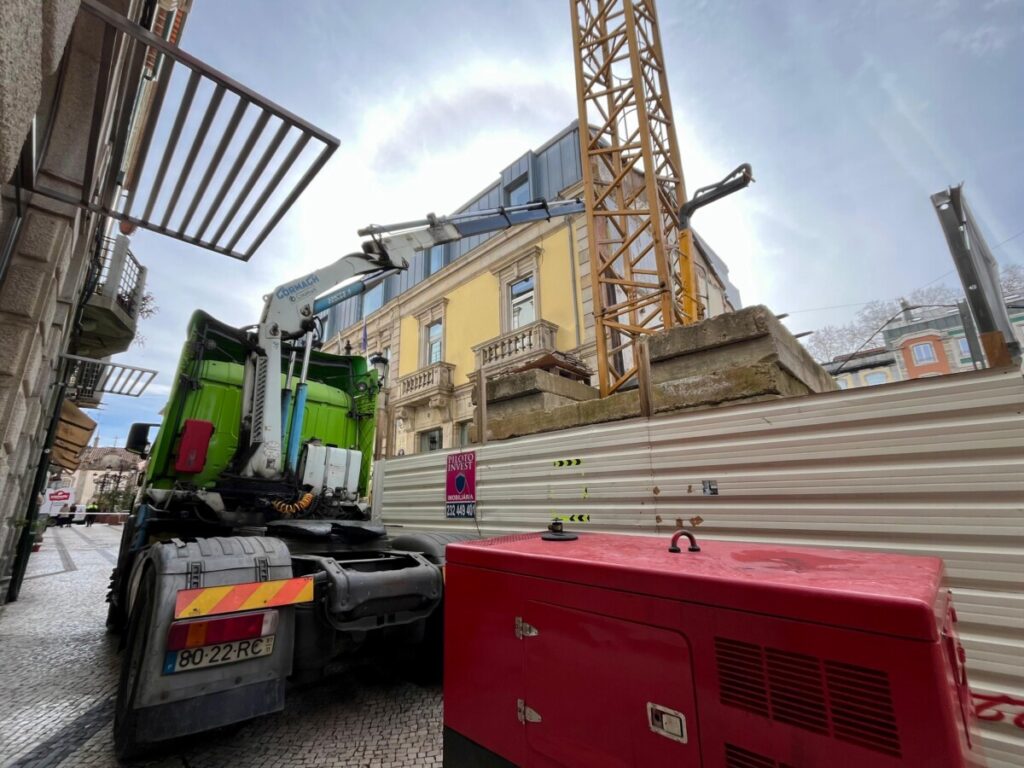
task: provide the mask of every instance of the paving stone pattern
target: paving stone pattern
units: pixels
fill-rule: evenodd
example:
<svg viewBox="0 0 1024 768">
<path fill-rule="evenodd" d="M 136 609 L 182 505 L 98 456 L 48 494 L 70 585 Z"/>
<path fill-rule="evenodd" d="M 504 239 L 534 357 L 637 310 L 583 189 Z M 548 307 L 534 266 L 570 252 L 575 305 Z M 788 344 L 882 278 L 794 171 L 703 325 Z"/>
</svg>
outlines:
<svg viewBox="0 0 1024 768">
<path fill-rule="evenodd" d="M 0 765 L 6 768 L 95 767 L 118 765 L 113 755 L 111 727 L 118 666 L 117 638 L 106 633 L 104 593 L 121 534 L 117 526 L 97 525 L 47 530 L 41 551 L 33 555 L 19 602 L 0 607 Z M 419 687 L 381 668 L 361 667 L 305 687 L 290 689 L 285 711 L 240 725 L 192 738 L 140 765 L 168 768 L 315 766 L 394 768 L 441 765 L 441 687 Z"/>
</svg>

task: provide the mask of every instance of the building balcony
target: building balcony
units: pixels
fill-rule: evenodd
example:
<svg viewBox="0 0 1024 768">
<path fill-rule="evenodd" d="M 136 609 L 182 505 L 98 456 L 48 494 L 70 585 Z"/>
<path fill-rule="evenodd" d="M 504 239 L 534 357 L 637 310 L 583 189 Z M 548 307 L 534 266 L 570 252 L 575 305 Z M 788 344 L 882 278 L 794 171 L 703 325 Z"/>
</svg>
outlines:
<svg viewBox="0 0 1024 768">
<path fill-rule="evenodd" d="M 557 325 L 545 320 L 538 320 L 473 347 L 476 359 L 476 370 L 497 369 L 512 365 L 520 365 L 552 353 L 556 352 Z"/>
<path fill-rule="evenodd" d="M 396 406 L 413 406 L 423 404 L 437 405 L 443 401 L 449 401 L 454 392 L 454 365 L 446 362 L 438 362 L 420 369 L 413 373 L 398 379 L 395 383 L 392 396 Z"/>
<path fill-rule="evenodd" d="M 128 248 L 129 239 L 122 234 L 114 238 L 102 238 L 97 242 L 94 268 L 99 270 L 97 282 L 83 310 L 81 325 L 82 330 L 77 349 L 79 353 L 87 357 L 102 358 L 127 350 L 135 337 L 138 318 L 143 305 L 146 271 Z"/>
</svg>

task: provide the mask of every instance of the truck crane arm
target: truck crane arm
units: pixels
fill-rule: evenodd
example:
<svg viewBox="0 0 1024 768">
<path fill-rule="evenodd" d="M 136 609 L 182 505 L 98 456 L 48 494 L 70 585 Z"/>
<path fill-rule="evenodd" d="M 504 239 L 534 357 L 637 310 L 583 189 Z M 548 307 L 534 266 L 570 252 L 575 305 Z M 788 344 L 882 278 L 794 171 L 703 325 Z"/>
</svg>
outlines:
<svg viewBox="0 0 1024 768">
<path fill-rule="evenodd" d="M 361 229 L 357 234 L 370 237 L 362 245 L 362 252 L 346 255 L 330 265 L 283 284 L 264 297 L 264 306 L 257 332 L 258 349 L 251 354 L 246 369 L 243 419 L 248 419 L 251 453 L 242 472 L 243 476 L 280 477 L 286 468 L 293 472 L 297 466 L 305 393 L 305 382 L 316 316 L 332 307 L 373 287 L 390 275 L 408 267 L 408 260 L 415 252 L 474 235 L 499 231 L 521 224 L 550 219 L 583 212 L 585 208 L 582 199 L 550 202 L 540 200 L 521 205 L 465 212 L 441 218 L 432 214 L 423 219 Z M 305 341 L 299 383 L 296 391 L 286 465 L 282 466 L 282 429 L 291 401 L 292 356 L 285 390 L 280 393 L 282 341 L 304 337 Z"/>
</svg>

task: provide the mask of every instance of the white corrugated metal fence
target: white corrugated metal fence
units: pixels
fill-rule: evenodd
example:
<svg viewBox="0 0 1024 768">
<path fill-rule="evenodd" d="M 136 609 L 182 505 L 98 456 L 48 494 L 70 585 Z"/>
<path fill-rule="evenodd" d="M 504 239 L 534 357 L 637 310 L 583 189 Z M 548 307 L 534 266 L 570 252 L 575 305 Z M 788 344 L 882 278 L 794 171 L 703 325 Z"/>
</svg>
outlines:
<svg viewBox="0 0 1024 768">
<path fill-rule="evenodd" d="M 670 535 L 680 520 L 703 517 L 697 536 L 939 555 L 946 561 L 948 582 L 954 592 L 970 674 L 991 767 L 1024 765 L 1024 376 L 1017 370 L 975 372 L 762 403 L 600 425 L 477 446 L 477 520 L 445 520 L 445 452 L 394 459 L 377 465 L 375 507 L 388 525 L 430 530 L 466 530 L 492 534 L 543 529 L 554 516 L 589 516 L 589 522 L 565 524 L 591 530 Z M 986 697 L 998 697 L 999 704 L 986 707 Z"/>
</svg>

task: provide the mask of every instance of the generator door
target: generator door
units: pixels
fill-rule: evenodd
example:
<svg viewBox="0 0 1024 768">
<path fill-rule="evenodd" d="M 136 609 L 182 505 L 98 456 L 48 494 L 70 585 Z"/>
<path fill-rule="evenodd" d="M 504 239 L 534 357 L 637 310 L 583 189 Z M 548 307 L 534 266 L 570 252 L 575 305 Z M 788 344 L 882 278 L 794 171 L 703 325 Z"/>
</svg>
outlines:
<svg viewBox="0 0 1024 768">
<path fill-rule="evenodd" d="M 578 766 L 590 768 L 615 768 L 669 765 L 681 768 L 701 766 L 689 643 L 679 632 L 531 600 L 524 611 L 525 633 L 525 697 L 518 705 L 526 736 L 527 767 Z"/>
</svg>

